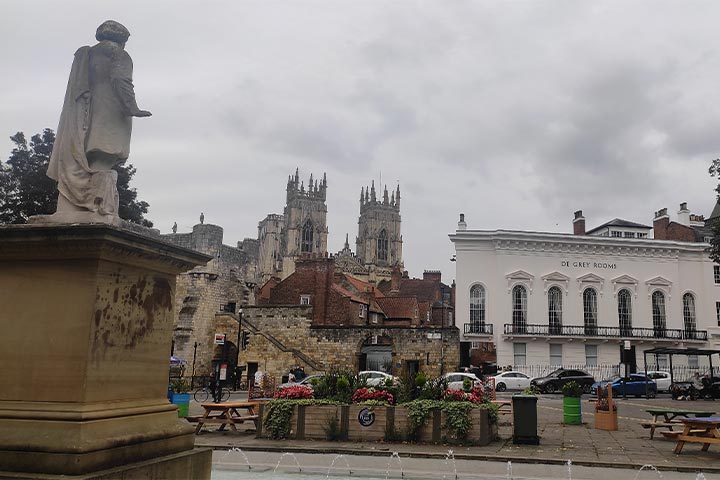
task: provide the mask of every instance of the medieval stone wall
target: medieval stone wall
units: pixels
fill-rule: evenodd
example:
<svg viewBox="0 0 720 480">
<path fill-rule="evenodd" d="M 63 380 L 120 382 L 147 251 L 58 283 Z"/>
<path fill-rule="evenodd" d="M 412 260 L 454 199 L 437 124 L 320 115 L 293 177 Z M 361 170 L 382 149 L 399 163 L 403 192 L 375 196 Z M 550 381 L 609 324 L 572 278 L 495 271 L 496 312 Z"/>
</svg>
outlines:
<svg viewBox="0 0 720 480">
<path fill-rule="evenodd" d="M 173 335 L 174 345 L 174 354 L 188 362 L 187 376 L 191 374 L 192 360 L 195 355 L 195 375 L 208 375 L 212 369 L 213 359 L 218 356 L 214 338 L 216 333 L 227 333 L 216 329 L 215 315 L 228 305 L 234 303 L 237 309 L 246 304 L 254 303 L 254 297 L 251 289 L 247 287 L 247 282 L 256 283 L 256 257 L 252 256 L 254 245 L 248 243 L 248 249 L 231 247 L 223 244 L 223 229 L 219 226 L 207 224 L 198 224 L 193 227 L 193 232 L 163 235 L 163 239 L 180 246 L 212 255 L 213 259 L 204 266 L 197 267 L 189 272 L 178 276 L 175 299 L 176 321 Z M 227 334 L 234 349 L 237 341 L 236 335 Z"/>
<path fill-rule="evenodd" d="M 248 349 L 239 353 L 239 365 L 245 365 L 250 362 L 256 362 L 261 370 L 276 378 L 277 383 L 294 365 L 303 365 L 307 374 L 325 371 L 334 368 L 346 367 L 358 370 L 362 346 L 374 336 L 389 338 L 392 342 L 393 362 L 393 373 L 399 376 L 406 367 L 408 361 L 417 361 L 425 375 L 436 376 L 440 374 L 440 361 L 444 358 L 446 372 L 455 370 L 459 363 L 459 331 L 454 327 L 443 329 L 443 339 L 428 338 L 428 334 L 440 334 L 440 329 L 425 328 L 329 327 L 312 327 L 312 306 L 250 306 L 243 309 L 243 319 L 248 321 L 260 331 L 251 335 Z M 315 364 L 315 369 L 293 352 L 299 351 Z M 271 337 L 277 341 L 272 343 L 264 334 Z M 245 324 L 244 329 L 251 328 Z"/>
</svg>

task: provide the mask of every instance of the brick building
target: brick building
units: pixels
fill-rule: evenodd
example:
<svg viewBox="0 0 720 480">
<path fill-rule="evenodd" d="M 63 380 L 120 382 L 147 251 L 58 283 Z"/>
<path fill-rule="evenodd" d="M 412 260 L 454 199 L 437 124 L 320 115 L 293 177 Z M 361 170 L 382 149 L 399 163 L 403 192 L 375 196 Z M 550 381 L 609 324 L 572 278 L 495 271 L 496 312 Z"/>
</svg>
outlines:
<svg viewBox="0 0 720 480">
<path fill-rule="evenodd" d="M 459 364 L 459 332 L 452 324 L 451 288 L 442 285 L 438 272 L 428 272 L 427 279 L 405 279 L 406 291 L 391 288 L 391 282 L 387 282 L 385 293 L 375 285 L 338 271 L 333 257 L 307 256 L 295 260 L 295 272 L 283 280 L 266 284 L 259 292 L 258 306 L 243 308 L 242 327 L 251 335 L 248 350 L 240 352 L 240 364 L 247 364 L 249 373 L 258 368 L 279 380 L 294 365 L 303 365 L 308 373 L 338 367 L 348 367 L 356 370 L 375 369 L 400 374 L 405 371 L 416 372 L 421 370 L 430 375 L 437 375 L 444 371 L 454 370 Z M 397 270 L 396 283 L 402 287 L 402 274 Z M 448 301 L 442 301 L 445 289 Z"/>
</svg>

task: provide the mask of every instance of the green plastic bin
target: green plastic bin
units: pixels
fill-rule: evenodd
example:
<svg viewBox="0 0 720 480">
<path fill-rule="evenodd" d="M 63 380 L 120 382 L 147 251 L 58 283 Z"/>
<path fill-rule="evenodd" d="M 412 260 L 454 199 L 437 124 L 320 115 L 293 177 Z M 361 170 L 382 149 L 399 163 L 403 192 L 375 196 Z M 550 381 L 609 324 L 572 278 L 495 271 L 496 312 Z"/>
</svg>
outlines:
<svg viewBox="0 0 720 480">
<path fill-rule="evenodd" d="M 577 425 L 582 424 L 581 397 L 563 397 L 563 424 Z"/>
</svg>

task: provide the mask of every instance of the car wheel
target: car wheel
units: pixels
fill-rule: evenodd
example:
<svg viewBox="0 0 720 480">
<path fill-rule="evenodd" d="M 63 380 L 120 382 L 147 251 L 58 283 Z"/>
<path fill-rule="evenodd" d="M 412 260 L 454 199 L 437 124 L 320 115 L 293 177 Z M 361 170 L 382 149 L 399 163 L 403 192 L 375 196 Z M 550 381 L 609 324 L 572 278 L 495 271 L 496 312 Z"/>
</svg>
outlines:
<svg viewBox="0 0 720 480">
<path fill-rule="evenodd" d="M 506 385 L 503 383 L 501 382 L 496 385 L 496 391 L 500 392 L 504 392 L 506 389 Z"/>
<path fill-rule="evenodd" d="M 592 386 L 589 384 L 584 384 L 582 387 L 582 389 L 583 393 L 587 394 L 591 393 L 592 389 Z"/>
<path fill-rule="evenodd" d="M 647 398 L 650 399 L 651 399 L 656 397 L 656 392 L 651 390 L 647 393 Z"/>
</svg>

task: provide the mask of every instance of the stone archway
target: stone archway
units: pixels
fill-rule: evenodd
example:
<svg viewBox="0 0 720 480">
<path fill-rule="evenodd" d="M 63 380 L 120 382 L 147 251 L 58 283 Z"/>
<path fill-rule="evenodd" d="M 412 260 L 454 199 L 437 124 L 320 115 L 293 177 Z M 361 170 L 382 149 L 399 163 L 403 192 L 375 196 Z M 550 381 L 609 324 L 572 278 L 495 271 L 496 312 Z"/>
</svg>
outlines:
<svg viewBox="0 0 720 480">
<path fill-rule="evenodd" d="M 394 343 L 391 337 L 380 335 L 371 335 L 366 337 L 360 346 L 359 353 L 359 371 L 370 370 L 374 370 L 388 373 L 392 373 L 393 366 Z"/>
</svg>

